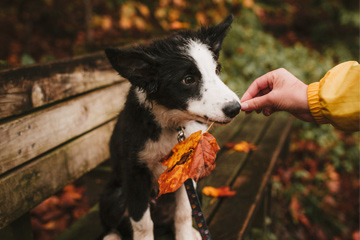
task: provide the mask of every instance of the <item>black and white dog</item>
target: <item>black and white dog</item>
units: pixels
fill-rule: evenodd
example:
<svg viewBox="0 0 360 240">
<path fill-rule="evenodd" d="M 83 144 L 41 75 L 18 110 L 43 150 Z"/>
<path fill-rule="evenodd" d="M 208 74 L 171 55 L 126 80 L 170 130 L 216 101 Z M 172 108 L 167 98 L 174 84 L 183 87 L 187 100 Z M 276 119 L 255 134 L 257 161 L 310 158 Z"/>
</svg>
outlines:
<svg viewBox="0 0 360 240">
<path fill-rule="evenodd" d="M 120 114 L 111 139 L 110 148 L 113 165 L 113 173 L 100 201 L 100 215 L 107 234 L 104 239 L 120 239 L 126 235 L 138 240 L 153 240 L 155 232 L 162 226 L 169 224 L 175 228 L 174 232 L 177 240 L 201 240 L 200 234 L 192 226 L 192 217 L 191 210 L 184 186 L 172 194 L 166 194 L 156 199 L 158 189 L 157 180 L 160 175 L 165 169 L 160 162 L 162 158 L 168 154 L 177 141 L 178 128 L 183 127 L 186 137 L 198 130 L 206 131 L 208 123 L 227 124 L 240 112 L 240 101 L 236 94 L 229 89 L 219 78 L 220 64 L 217 62 L 224 38 L 233 20 L 231 15 L 218 25 L 209 28 L 203 27 L 197 31 L 182 31 L 163 39 L 156 40 L 148 45 L 142 45 L 126 49 L 106 49 L 106 54 L 114 69 L 118 71 L 120 75 L 128 79 L 132 85 L 129 91 L 124 109 Z"/>
</svg>

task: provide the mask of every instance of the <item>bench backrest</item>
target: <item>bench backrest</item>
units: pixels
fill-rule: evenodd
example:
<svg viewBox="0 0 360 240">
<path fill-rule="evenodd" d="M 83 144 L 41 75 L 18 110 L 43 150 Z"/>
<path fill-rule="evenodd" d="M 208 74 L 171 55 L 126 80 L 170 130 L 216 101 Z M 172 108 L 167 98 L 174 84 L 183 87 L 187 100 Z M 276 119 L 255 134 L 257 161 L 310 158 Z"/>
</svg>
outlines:
<svg viewBox="0 0 360 240">
<path fill-rule="evenodd" d="M 116 118 L 123 106 L 129 86 L 128 82 L 119 76 L 111 67 L 103 53 L 97 53 L 87 56 L 45 64 L 7 70 L 0 72 L 0 230 L 4 227 L 71 182 L 109 158 L 108 143 Z"/>
</svg>

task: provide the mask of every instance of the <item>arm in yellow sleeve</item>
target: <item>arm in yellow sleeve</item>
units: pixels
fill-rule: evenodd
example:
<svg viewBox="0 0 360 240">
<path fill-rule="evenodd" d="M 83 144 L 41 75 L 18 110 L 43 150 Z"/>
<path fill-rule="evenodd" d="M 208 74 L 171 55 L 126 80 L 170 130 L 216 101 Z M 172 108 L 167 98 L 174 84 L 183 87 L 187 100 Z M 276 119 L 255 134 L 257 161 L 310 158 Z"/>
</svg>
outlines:
<svg viewBox="0 0 360 240">
<path fill-rule="evenodd" d="M 313 117 L 317 123 L 329 123 L 340 130 L 347 131 L 359 131 L 360 117 L 360 66 L 358 62 L 354 61 L 348 61 L 340 64 L 329 70 L 325 76 L 318 82 L 310 84 L 307 91 L 309 108 Z"/>
</svg>

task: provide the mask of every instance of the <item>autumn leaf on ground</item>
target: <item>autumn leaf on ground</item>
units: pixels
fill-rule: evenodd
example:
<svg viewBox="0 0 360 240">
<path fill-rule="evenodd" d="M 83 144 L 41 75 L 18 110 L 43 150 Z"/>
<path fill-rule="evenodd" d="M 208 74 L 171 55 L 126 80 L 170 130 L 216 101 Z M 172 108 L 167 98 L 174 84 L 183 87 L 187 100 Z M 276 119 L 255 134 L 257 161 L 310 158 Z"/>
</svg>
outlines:
<svg viewBox="0 0 360 240">
<path fill-rule="evenodd" d="M 189 136 L 187 139 L 175 145 L 170 154 L 161 163 L 168 168 L 160 175 L 158 180 L 159 186 L 159 192 L 158 197 L 163 194 L 176 191 L 186 180 L 190 178 L 195 180 L 195 181 L 208 175 L 215 167 L 215 160 L 217 151 L 220 149 L 215 139 L 211 134 L 206 132 L 203 134 L 199 131 Z"/>
<path fill-rule="evenodd" d="M 259 148 L 251 143 L 245 142 L 247 141 L 241 141 L 243 142 L 235 143 L 227 143 L 226 146 L 228 148 L 230 148 L 236 151 L 240 152 L 244 152 L 248 153 L 251 150 L 257 150 L 255 149 Z"/>
<path fill-rule="evenodd" d="M 311 226 L 310 222 L 306 216 L 304 211 L 303 207 L 296 196 L 292 196 L 291 201 L 289 208 L 291 214 L 294 220 L 301 223 L 307 227 L 310 228 Z"/>
<path fill-rule="evenodd" d="M 235 195 L 236 193 L 236 191 L 231 191 L 229 186 L 224 186 L 217 188 L 209 186 L 207 186 L 202 189 L 202 193 L 208 196 L 217 197 L 231 197 Z"/>
</svg>

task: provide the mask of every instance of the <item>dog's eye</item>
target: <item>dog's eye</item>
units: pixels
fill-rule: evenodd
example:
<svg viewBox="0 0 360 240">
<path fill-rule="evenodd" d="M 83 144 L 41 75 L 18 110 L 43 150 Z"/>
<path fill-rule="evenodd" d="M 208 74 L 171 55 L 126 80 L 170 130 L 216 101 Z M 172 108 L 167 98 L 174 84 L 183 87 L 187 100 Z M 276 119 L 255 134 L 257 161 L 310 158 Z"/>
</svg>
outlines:
<svg viewBox="0 0 360 240">
<path fill-rule="evenodd" d="M 192 76 L 186 76 L 182 81 L 183 83 L 187 85 L 191 85 L 191 84 L 195 83 L 195 78 Z"/>
</svg>

